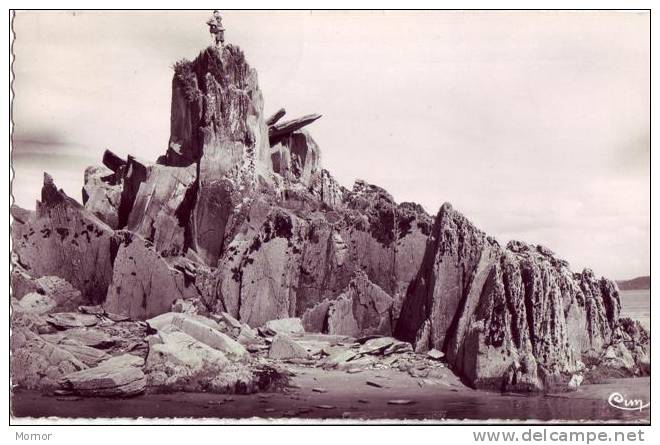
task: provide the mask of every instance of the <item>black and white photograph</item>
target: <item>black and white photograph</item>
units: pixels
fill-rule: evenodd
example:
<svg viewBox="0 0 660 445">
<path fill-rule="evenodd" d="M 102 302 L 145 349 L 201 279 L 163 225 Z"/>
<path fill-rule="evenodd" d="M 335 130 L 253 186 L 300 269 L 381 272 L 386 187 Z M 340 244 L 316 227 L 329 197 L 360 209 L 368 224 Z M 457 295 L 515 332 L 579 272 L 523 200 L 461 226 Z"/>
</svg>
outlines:
<svg viewBox="0 0 660 445">
<path fill-rule="evenodd" d="M 9 319 L 9 424 L 206 422 L 219 424 L 354 425 L 651 425 L 651 10 L 233 10 L 213 10 L 9 10 L 10 98 Z"/>
</svg>

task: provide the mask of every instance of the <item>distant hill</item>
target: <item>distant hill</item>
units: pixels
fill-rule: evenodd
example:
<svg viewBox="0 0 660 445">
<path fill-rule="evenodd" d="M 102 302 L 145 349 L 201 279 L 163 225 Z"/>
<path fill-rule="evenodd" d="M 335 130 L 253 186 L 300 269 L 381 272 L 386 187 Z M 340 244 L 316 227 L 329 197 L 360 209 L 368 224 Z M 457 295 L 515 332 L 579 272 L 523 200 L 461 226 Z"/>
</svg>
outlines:
<svg viewBox="0 0 660 445">
<path fill-rule="evenodd" d="M 650 289 L 650 276 L 640 276 L 642 277 L 637 277 L 630 280 L 617 281 L 617 284 L 620 290 L 639 290 Z"/>
</svg>

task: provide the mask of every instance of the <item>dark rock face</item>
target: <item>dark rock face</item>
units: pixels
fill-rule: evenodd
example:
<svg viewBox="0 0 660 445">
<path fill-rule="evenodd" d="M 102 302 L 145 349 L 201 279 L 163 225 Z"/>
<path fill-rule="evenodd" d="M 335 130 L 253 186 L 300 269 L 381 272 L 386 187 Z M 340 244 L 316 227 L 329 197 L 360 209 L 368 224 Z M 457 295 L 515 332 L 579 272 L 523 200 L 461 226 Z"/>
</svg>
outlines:
<svg viewBox="0 0 660 445">
<path fill-rule="evenodd" d="M 271 153 L 271 158 L 274 172 L 282 176 L 285 180 L 289 180 L 295 182 L 299 182 L 306 186 L 309 186 L 313 174 L 317 172 L 320 165 L 320 150 L 315 142 L 307 131 L 303 131 L 294 132 L 282 138 Z"/>
<path fill-rule="evenodd" d="M 79 393 L 134 394 L 149 386 L 183 385 L 191 375 L 201 379 L 189 388 L 253 385 L 257 370 L 238 375 L 215 346 L 199 346 L 199 335 L 166 332 L 155 340 L 143 373 L 128 365 L 116 374 L 94 367 L 103 354 L 89 354 L 88 346 L 39 337 L 72 328 L 62 324 L 71 317 L 77 322 L 144 320 L 170 312 L 173 308 L 233 321 L 235 338 L 258 350 L 263 346 L 252 330 L 276 319 L 301 317 L 306 330 L 339 336 L 392 335 L 388 345 L 440 356 L 472 386 L 524 391 L 543 390 L 565 384 L 587 367 L 605 363 L 608 368 L 635 374 L 649 372 L 648 337 L 640 326 L 621 320 L 617 285 L 588 270 L 576 274 L 548 248 L 512 241 L 504 248 L 446 203 L 434 219 L 415 203 L 397 203 L 384 189 L 357 179 L 351 190 L 342 187 L 321 164 L 321 150 L 305 127 L 319 117 L 315 115 L 280 123 L 284 110 L 265 120 L 257 76 L 236 46 L 205 49 L 195 60 L 177 63 L 172 81 L 171 135 L 166 153 L 154 164 L 130 156 L 125 160 L 106 150 L 102 166 L 86 169 L 82 205 L 65 195 L 46 174 L 41 199 L 35 212 L 12 208 L 13 263 L 12 282 L 16 317 L 30 332 L 18 337 L 24 347 L 15 364 L 29 372 L 24 384 L 39 386 L 35 375 L 46 373 L 49 384 L 76 371 L 64 384 Z M 76 304 L 99 304 L 93 315 L 71 316 Z M 235 377 L 207 382 L 208 370 L 224 369 Z M 195 353 L 181 355 L 181 346 L 194 347 Z M 58 308 L 69 315 L 52 314 Z"/>
<path fill-rule="evenodd" d="M 222 48 L 207 47 L 193 62 L 183 61 L 176 64 L 173 85 L 170 143 L 164 164 L 184 167 L 206 158 L 206 167 L 219 178 L 248 158 L 264 159 L 267 152 L 266 126 L 263 120 L 263 101 L 257 82 L 257 72 L 249 67 L 241 50 L 233 45 Z"/>
<path fill-rule="evenodd" d="M 222 251 L 226 227 L 237 200 L 243 199 L 239 189 L 251 186 L 257 177 L 268 178 L 271 170 L 268 160 L 268 136 L 263 114 L 263 100 L 257 82 L 257 72 L 249 67 L 242 52 L 236 47 L 230 45 L 223 48 L 207 48 L 193 62 L 183 61 L 176 64 L 173 85 L 170 144 L 166 155 L 160 162 L 173 166 L 197 165 L 197 187 L 193 214 L 189 221 L 190 244 L 209 266 L 215 266 Z"/>
<path fill-rule="evenodd" d="M 281 123 L 272 123 L 269 129 L 269 140 L 271 145 L 274 145 L 280 142 L 283 138 L 287 137 L 296 131 L 306 126 L 319 119 L 322 115 L 313 114 Z"/>
</svg>

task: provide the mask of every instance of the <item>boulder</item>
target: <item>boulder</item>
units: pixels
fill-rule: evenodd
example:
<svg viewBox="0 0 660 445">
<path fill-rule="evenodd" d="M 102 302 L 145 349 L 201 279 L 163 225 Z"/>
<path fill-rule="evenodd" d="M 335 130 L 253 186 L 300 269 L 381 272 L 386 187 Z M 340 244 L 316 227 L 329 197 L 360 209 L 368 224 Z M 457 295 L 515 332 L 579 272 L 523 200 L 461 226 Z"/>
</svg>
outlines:
<svg viewBox="0 0 660 445">
<path fill-rule="evenodd" d="M 44 276 L 37 279 L 36 280 L 37 285 L 42 293 L 53 299 L 56 304 L 56 308 L 60 311 L 74 311 L 84 300 L 81 292 L 64 279 L 56 276 Z"/>
<path fill-rule="evenodd" d="M 197 314 L 198 310 L 196 303 L 195 305 L 195 300 L 191 299 L 192 300 L 176 299 L 172 304 L 171 308 L 171 312 L 190 314 Z"/>
<path fill-rule="evenodd" d="M 191 316 L 188 314 L 165 314 L 148 321 L 149 325 L 158 330 L 166 332 L 180 331 L 186 334 L 205 345 L 222 352 L 225 356 L 233 360 L 239 360 L 246 359 L 248 354 L 245 348 L 239 343 L 219 330 L 217 323 L 210 319 L 200 316 Z"/>
<path fill-rule="evenodd" d="M 56 309 L 57 303 L 54 299 L 46 295 L 31 292 L 24 296 L 14 304 L 12 304 L 12 308 L 16 311 L 31 313 L 39 315 L 48 314 Z"/>
<path fill-rule="evenodd" d="M 444 357 L 444 353 L 436 349 L 432 349 L 427 352 L 427 356 L 432 359 L 435 360 L 440 360 Z"/>
<path fill-rule="evenodd" d="M 12 268 L 10 273 L 11 293 L 12 298 L 19 300 L 25 295 L 29 293 L 34 293 L 45 294 L 44 290 L 37 281 L 26 272 L 20 265 L 16 264 L 12 260 Z"/>
<path fill-rule="evenodd" d="M 130 367 L 142 368 L 145 364 L 145 358 L 131 354 L 123 354 L 119 356 L 112 357 L 100 363 L 99 366 L 113 367 L 117 368 Z"/>
<path fill-rule="evenodd" d="M 116 173 L 127 166 L 127 162 L 118 156 L 110 150 L 106 149 L 104 152 L 102 160 L 104 166 L 108 168 L 111 172 Z"/>
<path fill-rule="evenodd" d="M 121 341 L 117 336 L 113 336 L 101 329 L 94 327 L 77 327 L 58 332 L 49 336 L 44 336 L 51 342 L 57 343 L 64 339 L 72 340 L 82 345 L 93 348 L 103 349 L 107 349 L 111 348 Z"/>
<path fill-rule="evenodd" d="M 230 363 L 225 354 L 197 340 L 183 332 L 159 332 L 157 342 L 151 343 L 145 366 L 149 386 L 164 387 L 171 389 L 189 389 L 196 388 L 200 379 L 209 379 L 221 372 Z"/>
<path fill-rule="evenodd" d="M 237 330 L 239 331 L 243 328 L 243 324 L 242 324 L 235 318 L 230 314 L 226 312 L 221 312 L 218 317 L 219 321 L 221 321 L 227 325 L 227 327 L 233 330 Z"/>
<path fill-rule="evenodd" d="M 384 356 L 395 354 L 400 354 L 413 352 L 413 348 L 411 344 L 407 342 L 395 341 L 382 352 Z"/>
<path fill-rule="evenodd" d="M 293 359 L 305 359 L 310 357 L 306 349 L 293 340 L 290 336 L 279 332 L 273 339 L 267 356 L 272 359 L 282 360 Z"/>
</svg>

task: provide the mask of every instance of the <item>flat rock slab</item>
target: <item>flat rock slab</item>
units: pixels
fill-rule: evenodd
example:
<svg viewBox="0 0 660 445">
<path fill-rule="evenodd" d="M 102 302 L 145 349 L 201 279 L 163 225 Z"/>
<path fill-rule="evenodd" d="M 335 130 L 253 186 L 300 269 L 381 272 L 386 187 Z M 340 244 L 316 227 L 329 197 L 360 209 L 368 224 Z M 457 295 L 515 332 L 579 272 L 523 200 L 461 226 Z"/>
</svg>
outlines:
<svg viewBox="0 0 660 445">
<path fill-rule="evenodd" d="M 58 313 L 50 314 L 47 318 L 47 322 L 60 329 L 65 329 L 94 326 L 98 323 L 98 319 L 95 315 L 83 314 L 72 312 L 66 313 Z"/>
<path fill-rule="evenodd" d="M 138 394 L 144 391 L 146 384 L 146 379 L 144 374 L 141 369 L 131 366 L 119 368 L 111 366 L 101 366 L 84 370 L 69 374 L 62 379 L 61 383 L 64 388 L 82 396 L 93 396 L 97 397 L 118 396 L 124 397 Z"/>
<path fill-rule="evenodd" d="M 86 346 L 73 339 L 63 338 L 58 341 L 54 341 L 51 343 L 56 343 L 61 348 L 71 353 L 72 354 L 86 365 L 92 367 L 111 357 L 106 352 L 95 348 Z M 49 336 L 44 336 L 47 341 Z"/>
<path fill-rule="evenodd" d="M 101 330 L 91 327 L 83 327 L 81 328 L 73 328 L 54 334 L 49 337 L 60 339 L 68 339 L 73 340 L 85 346 L 102 349 L 106 349 L 115 345 L 120 340 Z"/>
<path fill-rule="evenodd" d="M 119 314 L 108 312 L 106 312 L 105 316 L 112 321 L 117 322 L 122 322 L 129 321 L 132 319 L 127 315 Z"/>
<path fill-rule="evenodd" d="M 404 353 L 413 352 L 413 348 L 411 344 L 406 342 L 396 341 L 383 350 L 383 355 L 390 355 L 396 353 Z"/>
<path fill-rule="evenodd" d="M 353 359 L 357 356 L 356 352 L 350 349 L 342 348 L 338 348 L 328 351 L 329 355 L 322 361 L 325 366 L 337 366 L 340 364 L 346 363 Z"/>
<path fill-rule="evenodd" d="M 79 311 L 85 314 L 94 315 L 104 315 L 105 313 L 103 306 L 99 305 L 85 305 L 77 307 Z"/>
<path fill-rule="evenodd" d="M 271 335 L 280 334 L 284 334 L 303 333 L 304 329 L 301 318 L 284 318 L 282 319 L 277 319 L 271 320 L 265 323 L 262 329 L 263 332 L 267 333 L 271 333 Z"/>
<path fill-rule="evenodd" d="M 368 340 L 360 347 L 359 352 L 362 354 L 379 354 L 395 343 L 399 343 L 397 340 L 391 337 L 381 337 Z"/>
<path fill-rule="evenodd" d="M 412 400 L 404 399 L 395 399 L 393 400 L 389 400 L 387 403 L 390 405 L 408 405 L 415 404 L 416 402 Z"/>
<path fill-rule="evenodd" d="M 141 357 L 131 354 L 123 354 L 123 355 L 112 357 L 102 362 L 99 366 L 106 366 L 115 368 L 134 367 L 139 368 L 143 367 L 145 363 L 145 359 Z"/>
<path fill-rule="evenodd" d="M 336 407 L 335 405 L 321 404 L 319 405 L 315 405 L 316 408 L 328 410 L 331 409 L 336 409 Z"/>
</svg>

